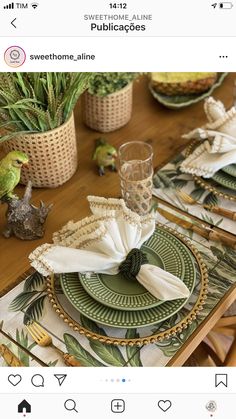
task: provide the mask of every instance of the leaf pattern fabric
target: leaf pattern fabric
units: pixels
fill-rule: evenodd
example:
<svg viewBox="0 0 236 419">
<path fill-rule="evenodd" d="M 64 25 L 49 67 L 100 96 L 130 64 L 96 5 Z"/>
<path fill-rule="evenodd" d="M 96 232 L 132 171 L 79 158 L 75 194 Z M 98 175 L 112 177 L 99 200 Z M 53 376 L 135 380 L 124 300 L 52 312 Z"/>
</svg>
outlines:
<svg viewBox="0 0 236 419">
<path fill-rule="evenodd" d="M 182 173 L 180 170 L 180 166 L 184 158 L 184 153 L 178 156 L 178 158 L 169 163 L 161 169 L 156 171 L 153 178 L 153 195 L 162 199 L 183 210 L 188 213 L 193 215 L 201 219 L 232 233 L 233 231 L 236 235 L 236 224 L 229 219 L 208 211 L 201 206 L 197 205 L 189 205 L 180 199 L 176 193 L 176 189 L 180 189 L 189 195 L 195 200 L 200 201 L 206 205 L 217 205 L 235 212 L 235 201 L 230 201 L 217 196 L 213 193 L 209 192 L 195 184 L 192 178 L 192 175 Z"/>
</svg>

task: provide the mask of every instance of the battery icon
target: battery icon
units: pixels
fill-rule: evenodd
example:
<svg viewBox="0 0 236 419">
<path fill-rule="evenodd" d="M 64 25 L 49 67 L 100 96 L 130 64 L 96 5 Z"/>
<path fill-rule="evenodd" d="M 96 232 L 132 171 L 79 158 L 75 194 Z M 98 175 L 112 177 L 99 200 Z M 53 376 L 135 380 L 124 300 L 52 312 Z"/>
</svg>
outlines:
<svg viewBox="0 0 236 419">
<path fill-rule="evenodd" d="M 220 4 L 219 2 L 219 7 L 222 9 L 231 9 L 233 7 L 233 3 L 231 2 L 221 2 Z"/>
</svg>

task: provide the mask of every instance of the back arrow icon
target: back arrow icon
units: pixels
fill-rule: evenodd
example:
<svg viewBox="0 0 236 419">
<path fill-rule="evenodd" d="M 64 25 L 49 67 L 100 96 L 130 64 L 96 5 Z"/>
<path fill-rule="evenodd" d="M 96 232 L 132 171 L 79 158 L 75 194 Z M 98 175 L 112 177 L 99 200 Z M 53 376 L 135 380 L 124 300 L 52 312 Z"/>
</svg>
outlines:
<svg viewBox="0 0 236 419">
<path fill-rule="evenodd" d="M 13 23 L 17 20 L 16 19 L 15 17 L 11 22 L 11 25 L 15 27 L 16 28 L 15 24 Z"/>
</svg>

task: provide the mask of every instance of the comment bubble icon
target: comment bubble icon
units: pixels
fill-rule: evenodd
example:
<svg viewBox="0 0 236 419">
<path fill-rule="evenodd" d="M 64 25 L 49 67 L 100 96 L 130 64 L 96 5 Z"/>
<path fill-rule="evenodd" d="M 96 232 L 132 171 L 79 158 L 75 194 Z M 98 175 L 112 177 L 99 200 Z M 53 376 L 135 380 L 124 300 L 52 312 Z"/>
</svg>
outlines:
<svg viewBox="0 0 236 419">
<path fill-rule="evenodd" d="M 32 385 L 35 387 L 44 387 L 44 378 L 43 376 L 39 374 L 36 374 L 32 376 L 31 381 Z"/>
</svg>

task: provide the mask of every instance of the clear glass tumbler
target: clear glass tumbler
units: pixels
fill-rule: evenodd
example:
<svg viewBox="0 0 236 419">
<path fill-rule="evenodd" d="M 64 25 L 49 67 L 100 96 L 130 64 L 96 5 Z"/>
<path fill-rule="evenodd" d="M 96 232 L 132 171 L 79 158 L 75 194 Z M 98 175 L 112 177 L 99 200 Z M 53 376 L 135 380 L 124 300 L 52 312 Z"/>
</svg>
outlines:
<svg viewBox="0 0 236 419">
<path fill-rule="evenodd" d="M 152 202 L 152 194 L 153 160 L 153 150 L 151 146 L 145 142 L 139 141 L 132 141 L 121 145 L 118 151 L 118 158 L 119 172 L 121 187 L 122 198 L 124 199 L 127 206 L 129 208 L 140 215 L 145 215 L 150 211 Z"/>
</svg>

